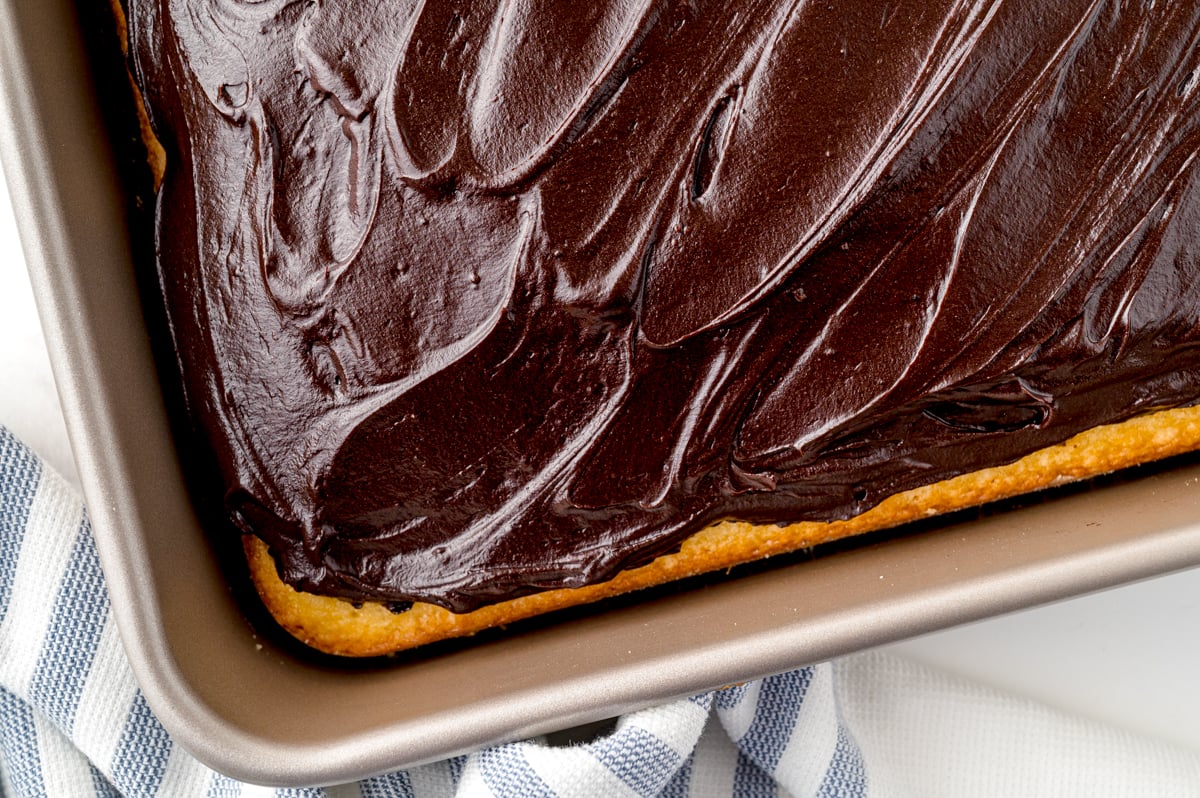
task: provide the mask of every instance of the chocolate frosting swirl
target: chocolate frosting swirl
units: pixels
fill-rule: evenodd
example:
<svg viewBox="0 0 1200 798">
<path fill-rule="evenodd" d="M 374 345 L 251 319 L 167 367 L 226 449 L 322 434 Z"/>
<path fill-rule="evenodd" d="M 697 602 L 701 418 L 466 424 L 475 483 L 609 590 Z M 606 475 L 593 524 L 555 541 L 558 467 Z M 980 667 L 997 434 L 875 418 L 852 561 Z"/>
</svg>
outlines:
<svg viewBox="0 0 1200 798">
<path fill-rule="evenodd" d="M 159 267 L 191 410 L 219 455 L 234 521 L 272 544 L 285 579 L 302 589 L 359 599 L 430 601 L 461 611 L 535 590 L 595 582 L 675 548 L 687 534 L 721 517 L 767 522 L 850 517 L 898 491 L 1011 460 L 1096 425 L 1200 399 L 1200 103 L 1200 4 L 1077 0 L 593 0 L 132 0 L 136 66 L 171 163 L 159 199 Z"/>
</svg>

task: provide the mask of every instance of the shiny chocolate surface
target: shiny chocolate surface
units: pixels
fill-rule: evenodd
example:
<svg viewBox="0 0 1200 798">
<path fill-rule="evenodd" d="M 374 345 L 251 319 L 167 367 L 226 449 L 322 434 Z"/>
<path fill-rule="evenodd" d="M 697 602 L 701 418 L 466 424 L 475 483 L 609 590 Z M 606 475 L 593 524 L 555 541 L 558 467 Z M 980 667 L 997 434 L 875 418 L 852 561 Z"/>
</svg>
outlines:
<svg viewBox="0 0 1200 798">
<path fill-rule="evenodd" d="M 231 517 L 272 544 L 286 579 L 301 588 L 353 598 L 431 601 L 459 610 L 545 588 L 588 584 L 675 548 L 684 536 L 721 517 L 767 522 L 850 517 L 898 491 L 1011 460 L 1089 427 L 1200 398 L 1200 106 L 1196 105 L 1200 6 L 1149 2 L 753 2 L 558 2 L 133 0 L 130 11 L 136 66 L 170 163 L 159 197 L 159 266 L 191 411 L 222 461 Z"/>
</svg>

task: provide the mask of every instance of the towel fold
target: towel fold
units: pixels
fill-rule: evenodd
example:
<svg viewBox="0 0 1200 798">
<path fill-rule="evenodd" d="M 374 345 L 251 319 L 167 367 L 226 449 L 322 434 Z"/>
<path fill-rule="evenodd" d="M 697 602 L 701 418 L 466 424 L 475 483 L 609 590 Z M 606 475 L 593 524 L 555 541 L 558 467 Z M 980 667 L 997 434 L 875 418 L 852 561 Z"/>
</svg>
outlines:
<svg viewBox="0 0 1200 798">
<path fill-rule="evenodd" d="M 0 787 L 14 796 L 350 796 L 384 798 L 417 796 L 576 797 L 662 796 L 669 798 L 728 796 L 1200 795 L 1200 754 L 1077 718 L 880 653 L 862 654 L 621 716 L 612 732 L 585 744 L 559 747 L 527 740 L 333 788 L 273 789 L 241 783 L 208 769 L 171 740 L 136 685 L 118 638 L 86 511 L 73 489 L 0 426 Z"/>
</svg>

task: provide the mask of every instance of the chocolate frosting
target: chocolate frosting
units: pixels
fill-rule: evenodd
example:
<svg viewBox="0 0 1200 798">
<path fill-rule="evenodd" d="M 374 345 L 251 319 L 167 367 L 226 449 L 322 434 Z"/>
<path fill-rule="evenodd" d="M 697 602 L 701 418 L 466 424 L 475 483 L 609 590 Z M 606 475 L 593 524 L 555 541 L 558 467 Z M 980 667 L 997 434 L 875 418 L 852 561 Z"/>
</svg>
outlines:
<svg viewBox="0 0 1200 798">
<path fill-rule="evenodd" d="M 135 63 L 170 163 L 158 201 L 159 268 L 191 411 L 217 451 L 236 525 L 270 542 L 284 578 L 299 588 L 357 599 L 426 600 L 460 611 L 537 590 L 596 582 L 676 548 L 684 537 L 722 517 L 768 522 L 849 517 L 902 490 L 1011 460 L 1096 425 L 1200 399 L 1200 104 L 1196 103 L 1200 4 L 1085 0 L 591 0 L 132 0 Z"/>
</svg>

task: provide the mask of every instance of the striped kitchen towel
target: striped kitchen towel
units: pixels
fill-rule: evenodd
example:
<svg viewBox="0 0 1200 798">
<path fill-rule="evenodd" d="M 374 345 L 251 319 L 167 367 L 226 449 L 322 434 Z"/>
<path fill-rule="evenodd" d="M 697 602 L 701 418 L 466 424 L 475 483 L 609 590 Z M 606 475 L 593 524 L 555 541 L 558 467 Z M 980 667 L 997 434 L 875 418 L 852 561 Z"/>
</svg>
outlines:
<svg viewBox="0 0 1200 798">
<path fill-rule="evenodd" d="M 209 770 L 173 744 L 139 692 L 122 653 L 84 507 L 72 489 L 5 429 L 0 428 L 0 754 L 7 791 L 16 795 L 234 796 L 263 794 L 261 789 L 235 782 Z M 556 747 L 532 741 L 497 747 L 447 761 L 371 779 L 344 788 L 267 791 L 282 796 L 360 795 L 365 798 L 456 795 L 535 796 L 679 796 L 716 794 L 775 795 L 780 782 L 794 788 L 794 794 L 863 795 L 867 786 L 861 758 L 851 736 L 837 722 L 830 667 L 824 666 L 787 673 L 758 683 L 653 708 L 621 718 L 611 733 L 586 745 Z M 801 781 L 777 775 L 789 770 L 805 774 Z M 803 768 L 789 765 L 799 755 L 811 760 Z M 805 751 L 788 744 L 805 738 Z"/>
<path fill-rule="evenodd" d="M 561 747 L 532 739 L 337 787 L 273 789 L 244 784 L 208 769 L 171 741 L 136 686 L 118 640 L 85 509 L 71 487 L 0 426 L 0 788 L 9 796 L 356 796 L 363 798 L 423 796 L 598 796 L 733 796 L 1200 795 L 1200 755 L 1065 715 L 1033 703 L 953 679 L 893 657 L 868 654 L 803 669 L 623 716 L 611 732 L 588 743 Z"/>
</svg>

